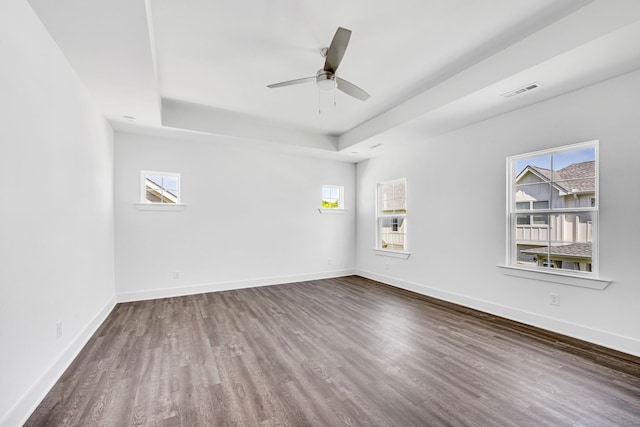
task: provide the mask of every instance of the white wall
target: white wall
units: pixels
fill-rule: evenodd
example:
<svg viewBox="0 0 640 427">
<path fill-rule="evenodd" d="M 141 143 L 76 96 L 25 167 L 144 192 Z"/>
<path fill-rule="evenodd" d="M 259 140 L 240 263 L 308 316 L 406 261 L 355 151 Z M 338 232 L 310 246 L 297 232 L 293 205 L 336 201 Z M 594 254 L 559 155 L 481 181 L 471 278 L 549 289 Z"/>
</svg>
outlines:
<svg viewBox="0 0 640 427">
<path fill-rule="evenodd" d="M 416 138 L 389 152 L 387 156 L 362 162 L 357 165 L 357 267 L 360 274 L 389 283 L 628 352 L 640 356 L 640 285 L 638 270 L 640 231 L 638 216 L 640 209 L 637 173 L 640 156 L 640 72 L 635 72 L 596 85 L 485 121 L 433 139 Z M 600 139 L 600 275 L 615 280 L 606 290 L 596 290 L 505 276 L 496 266 L 505 262 L 505 160 L 506 156 L 596 139 Z M 375 186 L 377 182 L 406 176 L 408 192 L 408 222 L 410 259 L 403 260 L 377 256 L 370 251 L 374 244 Z M 560 294 L 560 306 L 550 306 L 550 293 Z"/>
<path fill-rule="evenodd" d="M 113 132 L 87 98 L 83 87 L 52 40 L 26 2 L 21 0 L 3 0 L 0 4 L 0 129 L 0 181 L 2 185 L 0 207 L 0 253 L 2 293 L 0 303 L 0 425 L 21 425 L 115 304 L 113 240 Z M 56 338 L 56 324 L 62 320 L 62 337 Z"/>
<path fill-rule="evenodd" d="M 191 141 L 123 133 L 115 133 L 116 284 L 119 300 L 132 300 L 335 276 L 352 273 L 355 265 L 355 165 L 351 164 L 282 154 L 245 147 L 241 141 L 223 137 L 207 141 Z M 181 212 L 139 211 L 134 205 L 140 198 L 140 170 L 149 170 L 181 173 L 182 199 L 188 206 Z M 322 184 L 345 185 L 346 215 L 319 214 Z M 172 278 L 175 271 L 180 273 L 180 279 Z"/>
</svg>

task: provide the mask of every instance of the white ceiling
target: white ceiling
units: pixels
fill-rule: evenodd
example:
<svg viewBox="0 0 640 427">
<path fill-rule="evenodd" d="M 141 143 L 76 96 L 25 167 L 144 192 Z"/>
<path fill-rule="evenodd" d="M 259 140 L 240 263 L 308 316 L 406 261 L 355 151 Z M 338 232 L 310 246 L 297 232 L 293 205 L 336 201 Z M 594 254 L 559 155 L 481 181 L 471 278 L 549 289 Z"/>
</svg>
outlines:
<svg viewBox="0 0 640 427">
<path fill-rule="evenodd" d="M 112 124 L 117 129 L 158 134 L 227 135 L 255 145 L 355 161 L 385 150 L 368 148 L 379 143 L 387 146 L 415 135 L 432 136 L 640 68 L 640 0 L 396 0 L 327 0 L 320 2 L 293 0 L 251 0 L 245 1 L 177 0 L 28 0 Z M 353 34 L 338 74 L 372 94 L 365 103 L 337 91 L 333 107 L 333 92 L 319 92 L 314 84 L 268 89 L 267 84 L 314 75 L 324 62 L 319 49 L 328 46 L 338 26 L 350 29 Z M 541 83 L 541 88 L 507 99 L 499 95 L 535 81 Z M 124 116 L 136 117 L 135 123 L 126 123 Z"/>
</svg>

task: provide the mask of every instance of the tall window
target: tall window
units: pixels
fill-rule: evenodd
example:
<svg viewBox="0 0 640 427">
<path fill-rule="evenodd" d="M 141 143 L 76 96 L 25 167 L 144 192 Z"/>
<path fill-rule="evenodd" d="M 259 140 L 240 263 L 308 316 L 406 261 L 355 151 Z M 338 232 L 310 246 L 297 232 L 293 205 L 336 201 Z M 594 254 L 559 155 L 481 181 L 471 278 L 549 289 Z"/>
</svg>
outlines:
<svg viewBox="0 0 640 427">
<path fill-rule="evenodd" d="M 379 183 L 377 187 L 377 248 L 381 249 L 401 251 L 406 251 L 406 222 L 407 217 L 406 198 L 406 179 L 399 179 L 392 181 Z"/>
<path fill-rule="evenodd" d="M 151 204 L 180 204 L 180 174 L 174 173 L 146 171 L 141 171 L 141 202 Z"/>
<path fill-rule="evenodd" d="M 597 269 L 597 232 L 599 201 L 598 188 L 598 142 L 594 141 L 510 157 L 507 160 L 509 182 L 507 199 L 508 205 L 509 264 L 522 267 L 570 270 L 594 273 Z"/>
<path fill-rule="evenodd" d="M 344 186 L 328 185 L 322 185 L 322 196 L 321 207 L 324 209 L 344 209 Z"/>
</svg>

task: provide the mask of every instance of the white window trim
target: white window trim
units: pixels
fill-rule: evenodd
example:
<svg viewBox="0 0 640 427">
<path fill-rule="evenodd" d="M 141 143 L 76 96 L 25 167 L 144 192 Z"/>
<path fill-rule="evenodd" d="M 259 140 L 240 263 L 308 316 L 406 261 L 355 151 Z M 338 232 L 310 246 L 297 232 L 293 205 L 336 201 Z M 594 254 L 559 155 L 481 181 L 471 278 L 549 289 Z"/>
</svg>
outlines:
<svg viewBox="0 0 640 427">
<path fill-rule="evenodd" d="M 537 269 L 508 265 L 497 265 L 504 275 L 536 280 L 567 285 L 587 288 L 601 290 L 605 289 L 613 280 L 593 276 L 586 273 L 567 273 L 572 270 L 562 271 L 563 270 L 545 269 L 541 268 Z"/>
<path fill-rule="evenodd" d="M 324 214 L 328 214 L 343 215 L 347 213 L 348 211 L 347 209 L 335 208 L 318 208 L 319 213 Z"/>
<path fill-rule="evenodd" d="M 408 190 L 406 177 L 402 178 L 378 182 L 376 185 L 375 210 L 376 214 L 375 219 L 375 245 L 372 249 L 375 255 L 393 257 L 395 258 L 408 259 L 411 253 L 406 250 L 408 247 L 408 232 L 405 232 L 405 250 L 401 251 L 393 249 L 385 249 L 378 246 L 380 239 L 380 218 L 403 218 L 407 221 L 407 213 L 381 214 L 380 211 L 380 189 L 381 185 L 390 184 L 398 182 L 404 182 L 405 188 L 405 211 L 408 212 Z"/>
<path fill-rule="evenodd" d="M 183 211 L 188 206 L 185 204 L 171 204 L 165 203 L 167 204 L 153 203 L 133 203 L 137 210 L 144 211 Z"/>
<path fill-rule="evenodd" d="M 389 249 L 372 248 L 372 252 L 373 251 L 375 255 L 382 256 L 397 258 L 403 259 L 407 259 L 409 258 L 411 254 L 410 252 L 400 251 Z"/>
<path fill-rule="evenodd" d="M 599 140 L 595 140 L 506 157 L 507 176 L 506 189 L 507 195 L 506 218 L 506 263 L 498 266 L 505 275 L 561 284 L 603 290 L 613 281 L 599 276 L 599 254 L 598 235 L 600 194 L 599 189 Z M 570 270 L 561 270 L 541 267 L 516 265 L 511 263 L 515 256 L 513 244 L 513 233 L 511 221 L 511 213 L 516 212 L 515 205 L 515 199 L 512 184 L 515 180 L 515 171 L 512 164 L 518 160 L 563 152 L 577 150 L 594 146 L 596 159 L 595 166 L 596 175 L 595 190 L 596 194 L 595 207 L 591 208 L 571 208 L 566 210 L 570 212 L 580 211 L 589 212 L 597 219 L 594 223 L 592 234 L 592 272 L 574 272 Z M 536 213 L 551 213 L 552 210 L 536 210 Z M 563 209 L 555 209 L 553 213 L 561 212 Z"/>
</svg>

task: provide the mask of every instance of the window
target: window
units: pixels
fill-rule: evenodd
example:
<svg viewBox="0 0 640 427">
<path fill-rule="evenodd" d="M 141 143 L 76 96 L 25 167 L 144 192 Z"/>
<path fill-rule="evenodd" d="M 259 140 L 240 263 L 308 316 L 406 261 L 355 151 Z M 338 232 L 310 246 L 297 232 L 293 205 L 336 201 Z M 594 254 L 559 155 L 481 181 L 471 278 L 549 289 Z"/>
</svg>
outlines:
<svg viewBox="0 0 640 427">
<path fill-rule="evenodd" d="M 518 224 L 523 225 L 527 224 L 536 225 L 548 225 L 548 223 L 546 215 L 518 215 L 517 220 Z M 525 210 L 530 211 L 530 210 L 547 209 L 549 208 L 549 201 L 528 201 L 524 202 L 516 202 L 516 210 L 519 211 Z"/>
<path fill-rule="evenodd" d="M 508 192 L 508 234 L 509 238 L 508 265 L 534 269 L 592 273 L 597 271 L 597 246 L 598 202 L 598 143 L 595 141 L 510 157 L 507 160 L 509 181 Z"/>
<path fill-rule="evenodd" d="M 328 185 L 322 185 L 322 192 L 321 209 L 344 209 L 344 186 Z"/>
<path fill-rule="evenodd" d="M 141 203 L 146 204 L 180 204 L 180 174 L 163 172 L 141 171 Z"/>
<path fill-rule="evenodd" d="M 376 248 L 385 250 L 396 251 L 406 251 L 406 179 L 400 179 L 377 184 L 377 239 Z"/>
</svg>

